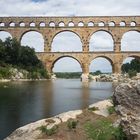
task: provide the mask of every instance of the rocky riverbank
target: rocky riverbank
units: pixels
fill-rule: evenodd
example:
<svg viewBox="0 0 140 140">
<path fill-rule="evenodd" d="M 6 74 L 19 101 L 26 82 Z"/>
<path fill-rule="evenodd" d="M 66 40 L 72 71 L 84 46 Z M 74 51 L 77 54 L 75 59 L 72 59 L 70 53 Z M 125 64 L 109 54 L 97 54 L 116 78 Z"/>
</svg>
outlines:
<svg viewBox="0 0 140 140">
<path fill-rule="evenodd" d="M 42 139 L 67 140 L 71 140 L 72 137 L 74 137 L 74 140 L 79 139 L 82 137 L 83 140 L 86 140 L 87 138 L 87 137 L 82 135 L 80 136 L 78 135 L 80 131 L 82 133 L 83 133 L 83 129 L 82 132 L 80 127 L 78 131 L 77 129 L 77 133 L 72 131 L 73 132 L 69 131 L 65 128 L 66 130 L 63 130 L 64 127 L 61 128 L 61 125 L 63 125 L 69 121 L 67 120 L 74 119 L 79 121 L 79 122 L 88 120 L 92 119 L 95 121 L 102 119 L 103 119 L 109 116 L 108 107 L 113 106 L 113 105 L 111 102 L 111 100 L 105 100 L 97 103 L 93 104 L 89 106 L 89 109 L 81 110 L 70 111 L 65 113 L 63 113 L 51 118 L 40 120 L 36 122 L 31 123 L 25 126 L 21 127 L 16 130 L 8 137 L 3 140 L 33 140 Z M 38 128 L 45 126 L 49 129 L 50 129 L 57 125 L 59 125 L 60 132 L 59 130 L 58 134 L 50 136 L 44 135 L 42 133 Z M 114 117 L 113 115 L 113 119 L 115 118 L 116 121 L 116 116 Z M 73 136 L 73 133 L 75 133 L 75 136 Z"/>
</svg>

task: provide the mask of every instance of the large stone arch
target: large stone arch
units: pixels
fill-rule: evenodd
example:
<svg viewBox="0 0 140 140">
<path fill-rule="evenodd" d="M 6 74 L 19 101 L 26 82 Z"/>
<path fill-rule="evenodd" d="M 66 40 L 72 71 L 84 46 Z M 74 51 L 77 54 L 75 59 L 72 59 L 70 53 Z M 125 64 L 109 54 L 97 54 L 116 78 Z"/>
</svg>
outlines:
<svg viewBox="0 0 140 140">
<path fill-rule="evenodd" d="M 115 46 L 114 45 L 115 44 L 115 39 L 112 33 L 109 31 L 104 29 L 96 30 L 97 31 L 91 32 L 90 36 L 88 37 L 89 38 L 89 51 L 96 51 L 96 50 L 94 50 L 94 47 L 93 50 L 92 49 L 91 47 L 92 45 L 91 45 L 91 40 L 94 39 L 93 37 L 94 37 L 94 34 L 96 36 L 96 34 L 101 33 L 102 34 L 102 33 L 105 33 L 105 35 L 108 35 L 109 38 L 108 38 L 111 41 L 111 46 L 112 48 L 109 51 L 114 51 Z M 102 36 L 101 36 L 102 37 Z M 103 51 L 104 51 L 104 50 Z M 108 50 L 107 51 L 108 51 Z"/>
<path fill-rule="evenodd" d="M 65 33 L 63 34 L 68 33 L 74 34 L 72 35 L 73 37 L 71 38 L 75 39 L 74 38 L 78 41 L 79 38 L 79 42 L 80 44 L 81 50 L 78 50 L 82 52 L 83 48 L 82 40 L 79 34 L 78 33 L 71 30 L 62 30 L 60 31 L 59 31 L 53 35 L 51 43 L 51 52 L 54 48 L 53 47 L 54 43 L 53 45 L 54 42 L 52 42 L 56 40 L 54 39 L 57 39 L 57 36 L 62 34 Z M 69 52 L 77 52 L 73 50 L 72 50 Z M 61 51 L 64 52 L 68 52 L 66 51 Z M 67 41 L 67 40 L 66 39 L 66 41 Z M 59 51 L 59 50 L 58 49 L 58 51 Z"/>
<path fill-rule="evenodd" d="M 131 46 L 129 46 L 130 44 L 133 40 L 134 37 L 138 37 L 139 35 L 139 41 L 140 39 L 140 30 L 136 29 L 129 29 L 125 30 L 122 34 L 121 41 L 121 51 L 140 51 L 140 48 L 139 50 L 135 50 L 131 49 L 133 50 L 130 49 L 133 48 L 132 44 L 133 45 L 134 45 L 134 41 L 131 45 Z M 130 39 L 129 39 L 131 32 L 133 35 L 132 34 Z M 130 41 L 131 41 L 130 43 L 126 43 Z M 139 47 L 140 45 L 140 40 L 139 42 Z M 132 38 L 132 41 L 131 40 Z M 128 48 L 129 47 L 131 48 Z"/>
<path fill-rule="evenodd" d="M 33 30 L 27 30 L 29 31 L 24 31 L 26 32 L 22 33 L 20 40 L 20 43 L 24 45 L 24 46 L 28 45 L 26 46 L 33 47 L 34 48 L 36 52 L 44 52 L 45 41 L 43 36 L 39 31 Z"/>
<path fill-rule="evenodd" d="M 4 41 L 4 38 L 10 37 L 13 38 L 12 34 L 8 31 L 6 30 L 0 30 L 0 39 L 1 39 Z M 1 36 L 1 32 L 3 34 L 2 37 L 2 39 Z M 6 36 L 6 34 L 7 34 L 7 35 Z"/>
<path fill-rule="evenodd" d="M 50 69 L 52 73 L 54 71 L 52 71 L 54 67 L 54 66 L 57 61 L 62 59 L 65 58 L 71 58 L 77 62 L 78 62 L 81 68 L 81 69 L 83 73 L 83 70 L 81 62 L 78 58 L 68 55 L 64 55 L 66 56 L 62 56 L 55 58 L 51 64 Z"/>
<path fill-rule="evenodd" d="M 90 60 L 89 67 L 90 67 L 92 62 L 97 59 L 100 58 L 102 58 L 106 60 L 110 63 L 111 67 L 112 73 L 114 73 L 114 63 L 112 59 L 112 58 L 106 56 L 100 55 L 95 57 L 91 59 Z"/>
</svg>

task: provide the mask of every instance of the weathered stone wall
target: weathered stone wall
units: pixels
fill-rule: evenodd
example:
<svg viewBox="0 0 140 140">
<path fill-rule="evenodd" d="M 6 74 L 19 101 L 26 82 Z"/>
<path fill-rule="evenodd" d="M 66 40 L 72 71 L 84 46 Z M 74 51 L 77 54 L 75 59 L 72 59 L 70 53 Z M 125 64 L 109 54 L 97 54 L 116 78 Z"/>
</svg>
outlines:
<svg viewBox="0 0 140 140">
<path fill-rule="evenodd" d="M 23 35 L 28 32 L 31 31 L 36 31 L 42 34 L 42 35 L 44 39 L 44 53 L 37 53 L 37 55 L 43 62 L 46 66 L 50 73 L 51 72 L 54 64 L 57 60 L 63 57 L 69 56 L 75 58 L 80 64 L 83 71 L 83 73 L 89 73 L 89 66 L 91 61 L 97 57 L 105 57 L 111 62 L 114 74 L 115 73 L 120 73 L 121 71 L 121 66 L 124 59 L 129 56 L 140 57 L 140 52 L 121 52 L 121 41 L 123 34 L 127 32 L 132 30 L 140 32 L 140 16 L 110 16 L 102 17 L 96 16 L 98 17 L 0 17 L 0 31 L 6 31 L 10 33 L 12 37 L 16 38 L 20 41 Z M 75 53 L 76 52 L 57 53 L 51 52 L 51 48 L 54 37 L 59 33 L 65 31 L 70 31 L 78 35 L 81 40 L 82 44 L 83 51 Z M 112 37 L 114 41 L 114 51 L 110 52 L 89 52 L 89 44 L 91 36 L 98 31 L 104 31 L 110 34 Z M 122 27 L 122 24 L 120 26 L 120 22 L 121 23 L 125 24 Z"/>
</svg>

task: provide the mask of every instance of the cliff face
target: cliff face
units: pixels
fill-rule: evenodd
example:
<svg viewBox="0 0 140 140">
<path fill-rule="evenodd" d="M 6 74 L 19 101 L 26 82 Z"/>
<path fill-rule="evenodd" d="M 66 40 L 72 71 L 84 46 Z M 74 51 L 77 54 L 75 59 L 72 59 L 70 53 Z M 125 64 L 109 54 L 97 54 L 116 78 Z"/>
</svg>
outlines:
<svg viewBox="0 0 140 140">
<path fill-rule="evenodd" d="M 120 122 L 122 126 L 124 131 L 126 134 L 128 138 L 128 140 L 140 140 L 140 83 L 137 82 L 129 84 L 130 83 L 124 83 L 117 86 L 114 93 L 113 98 L 114 103 L 116 107 L 116 111 L 121 115 L 121 120 Z"/>
</svg>

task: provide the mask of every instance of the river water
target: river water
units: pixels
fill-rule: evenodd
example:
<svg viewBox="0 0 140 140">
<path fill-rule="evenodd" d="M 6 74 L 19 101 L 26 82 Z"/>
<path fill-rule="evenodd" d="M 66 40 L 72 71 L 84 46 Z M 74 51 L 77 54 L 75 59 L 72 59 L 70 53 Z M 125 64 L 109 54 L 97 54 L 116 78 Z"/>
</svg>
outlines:
<svg viewBox="0 0 140 140">
<path fill-rule="evenodd" d="M 91 104 L 101 100 L 103 100 L 111 96 L 113 92 L 112 83 L 106 82 L 95 82 L 83 83 L 78 79 L 57 79 L 59 80 L 50 81 L 46 81 L 24 82 L 18 82 L 0 83 L 0 140 L 1 140 L 7 136 L 14 130 L 19 127 L 34 121 L 45 118 L 53 116 L 63 112 L 71 110 L 82 109 L 86 107 Z"/>
</svg>

